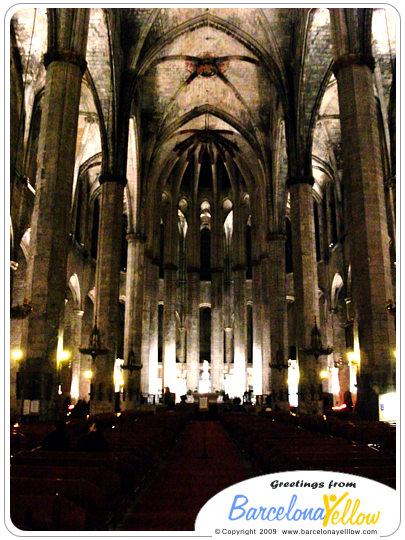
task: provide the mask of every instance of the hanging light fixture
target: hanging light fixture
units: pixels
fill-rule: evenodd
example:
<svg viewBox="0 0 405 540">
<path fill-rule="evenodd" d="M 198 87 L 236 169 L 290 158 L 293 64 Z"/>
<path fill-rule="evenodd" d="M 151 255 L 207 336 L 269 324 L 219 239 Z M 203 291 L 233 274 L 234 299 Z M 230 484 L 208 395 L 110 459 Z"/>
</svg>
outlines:
<svg viewBox="0 0 405 540">
<path fill-rule="evenodd" d="M 101 339 L 99 330 L 97 326 L 97 316 L 95 319 L 95 323 L 89 338 L 89 343 L 88 347 L 80 347 L 79 350 L 82 354 L 86 354 L 91 356 L 93 361 L 100 355 L 106 354 L 106 353 L 110 352 L 108 348 L 103 348 L 101 344 Z"/>
<path fill-rule="evenodd" d="M 329 355 L 333 352 L 334 348 L 329 346 L 327 347 L 323 347 L 321 339 L 321 334 L 316 322 L 316 316 L 314 319 L 314 326 L 311 332 L 311 346 L 308 348 L 302 349 L 305 353 L 313 355 L 317 361 L 320 356 L 325 356 Z"/>
<path fill-rule="evenodd" d="M 142 364 L 137 362 L 136 359 L 134 351 L 133 352 L 132 348 L 128 355 L 128 359 L 126 364 L 121 365 L 121 369 L 127 370 L 131 373 L 136 370 L 139 370 L 143 368 Z"/>
</svg>

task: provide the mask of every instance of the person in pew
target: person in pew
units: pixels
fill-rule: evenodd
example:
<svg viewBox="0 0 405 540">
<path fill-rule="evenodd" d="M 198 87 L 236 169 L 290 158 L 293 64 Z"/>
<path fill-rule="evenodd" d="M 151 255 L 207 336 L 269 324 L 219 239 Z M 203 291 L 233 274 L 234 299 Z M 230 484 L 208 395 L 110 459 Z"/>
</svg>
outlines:
<svg viewBox="0 0 405 540">
<path fill-rule="evenodd" d="M 80 437 L 77 441 L 76 450 L 85 451 L 104 451 L 108 450 L 108 444 L 104 437 L 104 424 L 99 420 L 95 420 L 91 425 L 88 432 Z"/>
<path fill-rule="evenodd" d="M 71 446 L 71 444 L 66 432 L 66 423 L 62 420 L 58 420 L 55 424 L 55 430 L 46 435 L 42 442 L 41 447 L 44 450 L 60 451 L 69 450 Z"/>
</svg>

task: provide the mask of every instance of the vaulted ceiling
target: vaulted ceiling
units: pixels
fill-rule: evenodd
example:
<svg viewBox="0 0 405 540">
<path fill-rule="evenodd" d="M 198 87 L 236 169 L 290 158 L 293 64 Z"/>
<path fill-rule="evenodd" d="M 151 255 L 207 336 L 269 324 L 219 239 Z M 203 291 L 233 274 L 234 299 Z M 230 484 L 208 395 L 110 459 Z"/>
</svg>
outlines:
<svg viewBox="0 0 405 540">
<path fill-rule="evenodd" d="M 78 153 L 86 160 L 91 153 L 103 151 L 103 160 L 111 162 L 120 146 L 120 111 L 125 101 L 135 121 L 135 137 L 138 155 L 139 174 L 145 189 L 163 188 L 170 180 L 171 170 L 186 172 L 189 161 L 195 159 L 198 165 L 220 161 L 231 178 L 239 176 L 250 190 L 255 189 L 273 205 L 274 220 L 281 219 L 286 202 L 285 179 L 293 162 L 300 172 L 311 167 L 319 185 L 340 168 L 340 127 L 336 83 L 329 69 L 333 58 L 328 9 L 292 8 L 215 8 L 91 8 L 87 56 L 88 70 L 84 79 L 79 130 Z M 34 98 L 44 80 L 44 70 L 40 59 L 47 45 L 45 8 L 20 9 L 12 18 L 16 45 L 20 52 L 26 85 L 26 122 L 28 126 Z M 375 10 L 373 48 L 379 67 L 380 94 L 385 98 L 385 111 L 388 107 L 391 78 L 389 74 L 395 50 L 395 34 L 384 10 Z M 94 131 L 94 125 L 84 125 L 93 117 L 98 118 L 99 138 Z"/>
</svg>

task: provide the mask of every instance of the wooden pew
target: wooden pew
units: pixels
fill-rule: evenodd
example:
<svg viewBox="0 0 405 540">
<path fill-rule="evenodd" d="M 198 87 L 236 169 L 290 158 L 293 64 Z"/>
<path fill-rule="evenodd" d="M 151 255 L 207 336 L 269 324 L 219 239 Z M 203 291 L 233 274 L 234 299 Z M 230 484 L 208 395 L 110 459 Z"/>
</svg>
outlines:
<svg viewBox="0 0 405 540">
<path fill-rule="evenodd" d="M 60 495 L 84 509 L 86 517 L 86 529 L 91 530 L 104 527 L 108 521 L 112 516 L 108 509 L 106 494 L 97 486 L 83 479 L 65 479 L 18 477 L 10 477 L 10 491 L 11 497 L 15 500 L 24 495 L 37 495 L 54 497 Z"/>
<path fill-rule="evenodd" d="M 86 530 L 86 514 L 85 509 L 66 498 L 61 495 L 48 495 L 28 494 L 17 492 L 12 492 L 10 499 L 10 518 L 15 527 L 21 530 L 28 531 L 75 531 Z"/>
</svg>

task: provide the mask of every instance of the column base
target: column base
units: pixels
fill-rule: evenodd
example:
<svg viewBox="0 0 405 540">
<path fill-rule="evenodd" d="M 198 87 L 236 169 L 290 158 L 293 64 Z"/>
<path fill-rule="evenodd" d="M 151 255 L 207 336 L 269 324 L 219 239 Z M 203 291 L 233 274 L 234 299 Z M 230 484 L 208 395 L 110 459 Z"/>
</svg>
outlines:
<svg viewBox="0 0 405 540">
<path fill-rule="evenodd" d="M 307 401 L 299 401 L 298 408 L 297 410 L 299 414 L 307 414 L 322 415 L 323 413 L 323 402 L 321 401 L 315 401 L 309 400 Z"/>
<path fill-rule="evenodd" d="M 355 412 L 359 419 L 364 420 L 375 421 L 379 421 L 379 410 L 378 395 L 372 387 L 370 383 L 371 376 L 366 375 L 358 376 L 358 384 L 357 389 L 358 389 L 356 405 L 355 406 Z"/>
<path fill-rule="evenodd" d="M 92 400 L 90 403 L 90 415 L 97 414 L 110 413 L 114 412 L 114 402 L 108 401 L 107 400 L 101 401 Z"/>
</svg>

